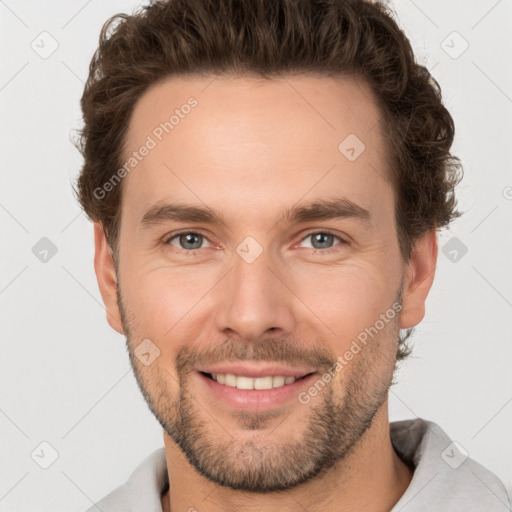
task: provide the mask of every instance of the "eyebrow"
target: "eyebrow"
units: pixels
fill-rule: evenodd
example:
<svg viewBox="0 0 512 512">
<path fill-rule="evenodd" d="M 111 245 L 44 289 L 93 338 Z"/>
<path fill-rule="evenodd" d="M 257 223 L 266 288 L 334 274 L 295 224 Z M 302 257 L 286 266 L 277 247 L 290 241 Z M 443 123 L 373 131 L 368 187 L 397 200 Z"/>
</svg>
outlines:
<svg viewBox="0 0 512 512">
<path fill-rule="evenodd" d="M 282 212 L 276 224 L 285 223 L 293 224 L 324 220 L 332 220 L 342 218 L 351 218 L 368 223 L 371 219 L 371 215 L 368 210 L 345 198 L 335 198 L 327 200 L 319 200 L 303 205 L 296 205 Z M 225 224 L 223 217 L 210 208 L 183 204 L 165 204 L 163 205 L 154 205 L 145 212 L 141 219 L 140 226 L 144 229 L 169 221 L 201 223 L 216 225 Z"/>
</svg>

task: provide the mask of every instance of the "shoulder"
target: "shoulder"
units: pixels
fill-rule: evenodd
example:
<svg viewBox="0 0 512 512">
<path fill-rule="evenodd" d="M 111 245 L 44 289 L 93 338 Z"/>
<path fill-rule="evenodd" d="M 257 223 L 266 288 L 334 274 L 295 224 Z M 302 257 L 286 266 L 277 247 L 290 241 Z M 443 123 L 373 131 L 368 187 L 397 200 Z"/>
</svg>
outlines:
<svg viewBox="0 0 512 512">
<path fill-rule="evenodd" d="M 86 512 L 96 512 L 100 509 L 103 512 L 128 512 L 132 511 L 129 499 L 129 495 L 126 483 L 117 488 L 86 510 Z"/>
<path fill-rule="evenodd" d="M 116 488 L 99 501 L 92 506 L 85 512 L 96 512 L 100 510 L 103 512 L 132 512 L 140 510 L 147 512 L 161 512 L 161 495 L 163 491 L 168 483 L 168 476 L 165 452 L 165 448 L 162 447 L 149 454 L 135 469 L 125 483 Z"/>
<path fill-rule="evenodd" d="M 418 512 L 430 510 L 441 510 L 472 512 L 485 510 L 487 512 L 504 512 L 510 510 L 510 501 L 504 485 L 495 474 L 471 458 L 468 453 L 461 444 L 450 439 L 446 433 L 435 423 L 420 418 L 391 423 L 391 437 L 395 450 L 402 460 L 414 467 L 414 476 L 408 488 L 393 510 L 404 510 Z"/>
</svg>

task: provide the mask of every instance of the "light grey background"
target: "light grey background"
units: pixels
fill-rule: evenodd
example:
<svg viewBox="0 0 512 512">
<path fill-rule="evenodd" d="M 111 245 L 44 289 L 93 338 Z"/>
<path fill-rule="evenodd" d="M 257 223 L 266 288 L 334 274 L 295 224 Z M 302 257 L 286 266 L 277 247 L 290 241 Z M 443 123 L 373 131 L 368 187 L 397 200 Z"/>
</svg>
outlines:
<svg viewBox="0 0 512 512">
<path fill-rule="evenodd" d="M 56 511 L 84 510 L 126 480 L 140 460 L 163 443 L 161 428 L 148 409 L 132 375 L 122 337 L 109 328 L 94 274 L 92 224 L 81 214 L 70 190 L 82 160 L 69 141 L 71 130 L 80 127 L 79 99 L 103 21 L 116 12 L 131 12 L 140 2 L 126 0 L 53 2 L 0 0 L 1 63 L 0 68 L 0 166 L 1 170 L 0 209 L 2 240 L 0 284 L 1 330 L 1 397 L 0 424 L 3 446 L 0 485 L 1 511 Z M 440 252 L 436 278 L 427 305 L 426 317 L 414 335 L 414 353 L 398 375 L 399 383 L 391 388 L 391 420 L 422 417 L 436 422 L 475 459 L 499 475 L 510 490 L 512 486 L 512 452 L 511 311 L 512 307 L 511 252 L 512 177 L 511 172 L 512 76 L 511 1 L 398 0 L 393 4 L 419 58 L 441 84 L 446 104 L 456 122 L 455 154 L 461 158 L 466 172 L 459 194 L 461 207 L 468 212 L 440 237 Z M 37 244 L 43 236 L 49 238 L 58 251 L 43 263 L 33 252 L 45 255 Z M 50 463 L 53 449 L 59 456 L 47 470 L 39 466 Z M 59 47 L 44 59 L 39 54 L 52 50 L 53 38 Z"/>
</svg>

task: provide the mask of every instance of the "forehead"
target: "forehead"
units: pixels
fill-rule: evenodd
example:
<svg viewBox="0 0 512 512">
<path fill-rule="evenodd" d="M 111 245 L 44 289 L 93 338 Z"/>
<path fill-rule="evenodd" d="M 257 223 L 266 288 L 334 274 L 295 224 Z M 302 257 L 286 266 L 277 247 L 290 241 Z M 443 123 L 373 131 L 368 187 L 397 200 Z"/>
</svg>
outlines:
<svg viewBox="0 0 512 512">
<path fill-rule="evenodd" d="M 122 204 L 130 204 L 132 213 L 140 213 L 152 204 L 165 201 L 210 202 L 207 206 L 227 212 L 232 208 L 240 216 L 240 204 L 257 206 L 260 210 L 278 202 L 279 212 L 284 202 L 292 204 L 306 196 L 351 195 L 350 199 L 366 208 L 378 194 L 390 195 L 379 110 L 372 92 L 364 82 L 350 77 L 338 78 L 297 75 L 269 80 L 250 77 L 179 77 L 167 79 L 150 87 L 135 105 L 126 136 L 126 160 L 136 151 L 137 160 L 125 179 Z M 143 145 L 151 149 L 142 152 Z"/>
</svg>

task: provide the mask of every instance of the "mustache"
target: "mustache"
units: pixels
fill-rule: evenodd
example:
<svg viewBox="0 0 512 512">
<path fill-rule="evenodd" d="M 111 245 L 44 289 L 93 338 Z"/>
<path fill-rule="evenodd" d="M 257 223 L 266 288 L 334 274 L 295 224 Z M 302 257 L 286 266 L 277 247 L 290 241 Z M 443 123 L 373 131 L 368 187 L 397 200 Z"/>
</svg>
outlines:
<svg viewBox="0 0 512 512">
<path fill-rule="evenodd" d="M 239 341 L 228 338 L 215 345 L 209 346 L 198 346 L 194 348 L 185 345 L 178 353 L 176 360 L 176 367 L 179 375 L 199 365 L 206 365 L 227 361 L 231 362 L 240 361 L 262 361 L 270 363 L 279 363 L 287 365 L 312 366 L 320 370 L 327 370 L 335 363 L 336 357 L 323 346 L 305 346 L 293 341 L 288 336 L 279 338 L 271 337 L 254 342 Z"/>
</svg>

